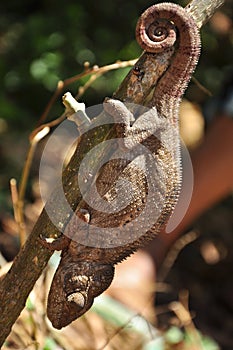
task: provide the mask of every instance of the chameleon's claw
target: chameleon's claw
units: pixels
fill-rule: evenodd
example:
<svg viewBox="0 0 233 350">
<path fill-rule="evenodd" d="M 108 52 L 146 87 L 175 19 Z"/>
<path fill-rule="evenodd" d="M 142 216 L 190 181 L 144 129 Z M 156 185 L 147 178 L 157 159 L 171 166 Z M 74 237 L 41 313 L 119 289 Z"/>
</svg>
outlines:
<svg viewBox="0 0 233 350">
<path fill-rule="evenodd" d="M 106 98 L 103 105 L 105 111 L 113 117 L 115 122 L 118 123 L 122 123 L 128 125 L 135 120 L 134 116 L 133 115 L 123 102 L 119 101 L 121 100 L 117 100 L 110 98 Z"/>
</svg>

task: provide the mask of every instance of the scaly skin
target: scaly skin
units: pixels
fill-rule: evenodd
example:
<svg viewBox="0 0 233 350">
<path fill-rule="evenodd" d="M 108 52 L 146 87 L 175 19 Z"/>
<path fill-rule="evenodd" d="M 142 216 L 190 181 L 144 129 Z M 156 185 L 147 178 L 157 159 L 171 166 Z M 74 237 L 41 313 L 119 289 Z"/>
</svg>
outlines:
<svg viewBox="0 0 233 350">
<path fill-rule="evenodd" d="M 71 240 L 66 238 L 52 244 L 49 249 L 62 249 L 62 258 L 53 280 L 48 299 L 48 315 L 54 326 L 59 329 L 67 325 L 87 311 L 91 306 L 95 297 L 107 289 L 113 278 L 115 265 L 151 240 L 165 227 L 173 211 L 179 195 L 181 178 L 178 124 L 178 113 L 180 101 L 197 63 L 200 50 L 200 41 L 198 29 L 194 21 L 183 8 L 170 2 L 149 7 L 139 19 L 136 30 L 136 38 L 146 52 L 147 69 L 136 64 L 128 76 L 129 83 L 124 104 L 118 100 L 105 100 L 104 111 L 114 118 L 118 140 L 116 150 L 131 155 L 131 159 L 117 157 L 101 167 L 96 179 L 96 187 L 100 196 L 93 207 L 83 200 L 64 232 Z M 125 102 L 131 102 L 131 93 L 141 101 L 148 96 L 154 83 L 156 84 L 152 98 L 148 103 L 150 109 L 139 114 L 133 124 L 135 108 Z M 145 75 L 149 80 L 154 61 L 159 57 L 160 63 L 168 67 L 165 73 L 158 74 L 156 81 L 152 80 L 147 89 L 143 87 Z M 119 211 L 107 212 L 110 204 Z M 128 182 L 131 182 L 131 191 L 127 190 Z M 89 199 L 92 199 L 92 187 L 89 192 Z M 141 153 L 141 144 L 147 151 Z"/>
</svg>

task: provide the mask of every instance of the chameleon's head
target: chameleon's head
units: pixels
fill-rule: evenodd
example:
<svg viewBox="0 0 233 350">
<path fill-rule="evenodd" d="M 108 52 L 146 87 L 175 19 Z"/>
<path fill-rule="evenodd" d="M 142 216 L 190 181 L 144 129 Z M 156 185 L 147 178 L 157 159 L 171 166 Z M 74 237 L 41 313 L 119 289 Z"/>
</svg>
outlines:
<svg viewBox="0 0 233 350">
<path fill-rule="evenodd" d="M 60 329 L 66 326 L 89 310 L 93 303 L 95 297 L 99 295 L 107 289 L 111 283 L 114 275 L 114 267 L 109 264 L 102 264 L 95 262 L 87 262 L 74 263 L 72 262 L 66 265 L 58 267 L 53 280 L 48 298 L 47 314 L 52 323 L 55 328 Z"/>
</svg>

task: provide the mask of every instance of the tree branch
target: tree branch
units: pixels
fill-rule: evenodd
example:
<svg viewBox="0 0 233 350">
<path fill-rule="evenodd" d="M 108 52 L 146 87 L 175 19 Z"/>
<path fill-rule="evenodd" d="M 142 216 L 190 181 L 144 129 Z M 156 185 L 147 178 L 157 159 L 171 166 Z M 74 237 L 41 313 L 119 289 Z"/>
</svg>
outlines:
<svg viewBox="0 0 233 350">
<path fill-rule="evenodd" d="M 217 9 L 221 7 L 225 1 L 226 0 L 192 0 L 186 7 L 187 12 L 189 12 L 195 20 L 199 28 L 201 28 L 212 16 L 217 10 Z"/>
<path fill-rule="evenodd" d="M 2 279 L 0 285 L 0 293 L 1 297 L 0 306 L 0 347 L 9 334 L 14 323 L 24 307 L 26 300 L 36 281 L 42 272 L 52 254 L 49 250 L 41 245 L 39 237 L 42 235 L 48 237 L 55 238 L 61 235 L 57 227 L 52 223 L 47 214 L 44 208 L 36 223 L 32 232 L 16 258 L 15 259 L 9 272 Z M 63 172 L 63 182 L 64 192 L 67 193 L 67 199 L 72 210 L 76 209 L 82 199 L 78 186 L 77 170 L 85 154 L 96 145 L 109 137 L 115 131 L 106 125 L 97 130 L 93 129 L 87 134 L 81 136 L 79 143 L 67 167 Z M 197 22 L 200 28 L 204 22 L 209 19 L 214 12 L 224 1 L 222 0 L 193 0 L 187 7 L 187 11 L 192 15 Z M 67 217 L 71 215 L 61 204 L 59 198 L 59 192 L 56 188 L 50 198 L 49 202 L 53 204 L 56 215 L 60 214 L 59 218 L 64 226 L 67 222 Z M 113 97 L 123 100 L 128 98 L 127 91 L 130 81 L 131 75 L 129 73 Z M 135 94 L 131 98 L 131 102 L 142 103 L 150 91 L 148 91 L 139 96 Z M 139 59 L 141 66 L 146 66 L 148 62 L 148 57 L 146 52 Z M 151 71 L 151 75 L 155 74 L 154 82 L 155 84 L 159 76 Z M 162 74 L 167 68 L 169 61 L 163 68 Z"/>
</svg>

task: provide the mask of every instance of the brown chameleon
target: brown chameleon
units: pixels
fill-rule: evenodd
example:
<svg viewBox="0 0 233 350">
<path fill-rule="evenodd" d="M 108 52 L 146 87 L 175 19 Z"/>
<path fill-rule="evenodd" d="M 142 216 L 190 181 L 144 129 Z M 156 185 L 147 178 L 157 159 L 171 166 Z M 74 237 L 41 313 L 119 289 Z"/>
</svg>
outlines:
<svg viewBox="0 0 233 350">
<path fill-rule="evenodd" d="M 43 242 L 50 250 L 62 250 L 61 260 L 53 279 L 48 298 L 47 314 L 54 327 L 60 329 L 85 313 L 92 305 L 95 297 L 108 288 L 114 276 L 114 265 L 118 263 L 151 240 L 165 227 L 173 211 L 179 197 L 181 182 L 180 149 L 179 145 L 178 114 L 180 101 L 197 63 L 200 51 L 200 41 L 199 32 L 194 20 L 182 7 L 171 3 L 163 3 L 149 7 L 139 19 L 136 29 L 136 38 L 143 49 L 149 53 L 151 62 L 159 55 L 166 60 L 167 55 L 171 57 L 168 68 L 155 85 L 152 97 L 146 100 L 147 109 L 129 104 L 130 98 L 126 101 L 107 99 L 104 103 L 104 113 L 114 120 L 117 140 L 110 144 L 113 148 L 111 159 L 100 167 L 98 173 L 93 176 L 95 185 L 84 188 L 85 196 L 65 229 L 63 237 L 51 243 Z M 142 89 L 145 74 L 150 74 L 150 70 L 145 73 L 137 63 L 130 74 L 133 75 L 131 89 Z M 94 197 L 95 189 L 98 196 Z"/>
</svg>

